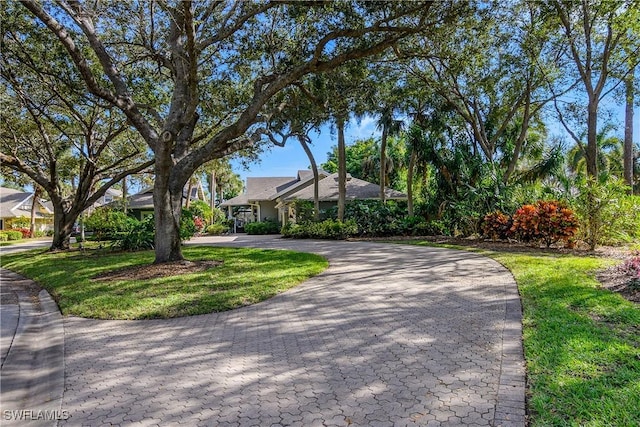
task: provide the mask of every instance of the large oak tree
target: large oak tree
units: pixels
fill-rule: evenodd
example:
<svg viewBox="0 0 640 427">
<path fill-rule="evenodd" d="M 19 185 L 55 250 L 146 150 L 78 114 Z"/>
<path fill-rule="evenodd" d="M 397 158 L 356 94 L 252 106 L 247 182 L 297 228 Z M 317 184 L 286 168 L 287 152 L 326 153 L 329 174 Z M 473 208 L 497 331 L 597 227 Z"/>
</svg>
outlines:
<svg viewBox="0 0 640 427">
<path fill-rule="evenodd" d="M 156 263 L 182 259 L 178 234 L 183 186 L 201 164 L 255 144 L 269 132 L 269 124 L 279 110 L 265 108 L 277 93 L 309 74 L 327 72 L 349 61 L 379 54 L 403 38 L 427 29 L 431 21 L 452 8 L 450 2 L 247 2 L 243 1 L 199 2 L 184 1 L 84 2 L 69 0 L 42 3 L 35 0 L 21 0 L 22 5 L 66 50 L 82 78 L 88 92 L 122 111 L 151 149 L 155 157 L 155 187 Z"/>
<path fill-rule="evenodd" d="M 102 197 L 108 189 L 130 174 L 138 172 L 152 165 L 146 146 L 136 132 L 132 132 L 125 116 L 117 109 L 82 91 L 72 65 L 66 58 L 62 49 L 47 44 L 42 30 L 16 15 L 3 19 L 2 48 L 0 54 L 0 73 L 2 108 L 0 119 L 3 125 L 0 134 L 0 158 L 4 171 L 9 169 L 28 178 L 35 188 L 34 200 L 38 198 L 40 189 L 45 190 L 54 209 L 54 232 L 51 249 L 68 249 L 71 232 L 79 215 Z"/>
</svg>

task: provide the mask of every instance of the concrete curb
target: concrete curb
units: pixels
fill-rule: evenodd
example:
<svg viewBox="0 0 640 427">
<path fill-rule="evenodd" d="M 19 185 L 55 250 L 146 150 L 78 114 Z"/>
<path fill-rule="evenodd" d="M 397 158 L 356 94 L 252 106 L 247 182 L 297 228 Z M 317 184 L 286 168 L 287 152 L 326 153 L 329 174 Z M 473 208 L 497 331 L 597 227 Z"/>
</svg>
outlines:
<svg viewBox="0 0 640 427">
<path fill-rule="evenodd" d="M 55 302 L 45 290 L 40 291 L 37 300 L 20 289 L 20 283 L 29 279 L 2 269 L 4 286 L 11 286 L 19 297 L 19 318 L 14 338 L 2 368 L 1 400 L 3 425 L 40 426 L 55 426 L 64 415 L 61 409 L 64 386 L 64 329 L 62 317 Z"/>
</svg>

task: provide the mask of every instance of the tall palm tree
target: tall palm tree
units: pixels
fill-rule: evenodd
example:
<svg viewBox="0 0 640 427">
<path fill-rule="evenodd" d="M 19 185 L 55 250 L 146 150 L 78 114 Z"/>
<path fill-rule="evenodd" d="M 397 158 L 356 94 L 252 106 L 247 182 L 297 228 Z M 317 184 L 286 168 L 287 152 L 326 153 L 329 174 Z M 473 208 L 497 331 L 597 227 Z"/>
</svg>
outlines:
<svg viewBox="0 0 640 427">
<path fill-rule="evenodd" d="M 426 169 L 427 162 L 426 159 L 426 138 L 424 130 L 419 125 L 414 123 L 410 127 L 406 136 L 406 142 L 410 158 L 407 175 L 408 216 L 414 216 L 414 197 L 413 192 L 414 174 L 417 168 Z"/>
<path fill-rule="evenodd" d="M 380 189 L 380 199 L 384 204 L 385 200 L 385 189 L 387 185 L 387 178 L 390 171 L 387 166 L 387 141 L 389 136 L 396 136 L 402 131 L 404 122 L 400 120 L 394 119 L 393 114 L 396 107 L 395 105 L 387 104 L 380 110 L 380 117 L 378 121 L 378 128 L 382 130 L 380 149 L 380 169 L 379 173 Z"/>
</svg>

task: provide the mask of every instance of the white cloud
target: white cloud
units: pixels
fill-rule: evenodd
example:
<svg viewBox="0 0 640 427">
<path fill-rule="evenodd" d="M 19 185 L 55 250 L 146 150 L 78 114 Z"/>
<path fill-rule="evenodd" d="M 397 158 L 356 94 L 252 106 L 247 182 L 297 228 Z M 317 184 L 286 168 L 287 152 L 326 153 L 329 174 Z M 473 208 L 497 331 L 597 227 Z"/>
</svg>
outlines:
<svg viewBox="0 0 640 427">
<path fill-rule="evenodd" d="M 368 138 L 372 136 L 376 136 L 380 134 L 380 132 L 377 128 L 377 120 L 374 116 L 367 115 L 361 119 L 359 123 L 355 120 L 352 119 L 349 123 L 349 127 L 347 129 L 347 139 L 351 140 L 356 139 L 361 139 Z"/>
</svg>

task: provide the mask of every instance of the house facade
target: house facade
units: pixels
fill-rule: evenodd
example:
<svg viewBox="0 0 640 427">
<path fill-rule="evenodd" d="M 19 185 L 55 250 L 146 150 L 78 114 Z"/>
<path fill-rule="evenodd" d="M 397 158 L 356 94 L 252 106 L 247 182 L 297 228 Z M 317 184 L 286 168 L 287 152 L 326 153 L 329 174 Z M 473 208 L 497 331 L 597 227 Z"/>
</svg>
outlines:
<svg viewBox="0 0 640 427">
<path fill-rule="evenodd" d="M 34 193 L 22 191 L 4 187 L 0 187 L 0 230 L 7 230 L 13 228 L 29 228 L 31 220 L 31 211 Z M 53 209 L 50 203 L 45 202 L 41 199 L 37 199 L 36 204 L 35 219 L 37 231 L 44 231 L 53 229 Z"/>
<path fill-rule="evenodd" d="M 235 219 L 240 228 L 247 222 L 266 221 L 271 220 L 283 224 L 289 221 L 293 215 L 293 205 L 298 200 L 314 201 L 314 178 L 311 170 L 300 170 L 296 177 L 265 177 L 247 178 L 245 193 L 222 203 L 220 207 L 227 210 L 228 218 Z M 338 173 L 330 174 L 325 171 L 319 171 L 319 179 L 318 184 L 320 209 L 328 209 L 338 204 Z M 380 189 L 379 185 L 348 176 L 346 186 L 346 201 L 379 199 Z M 385 194 L 387 200 L 407 200 L 407 196 L 403 193 L 387 188 Z"/>
<path fill-rule="evenodd" d="M 153 188 L 149 187 L 136 194 L 132 195 L 127 198 L 127 211 L 138 220 L 142 220 L 149 216 L 154 214 Z M 183 194 L 183 204 L 186 204 L 187 200 L 193 201 L 198 200 L 206 201 L 203 188 L 201 182 L 197 182 L 196 184 L 190 187 L 185 187 Z M 187 192 L 191 192 L 190 196 Z"/>
</svg>

